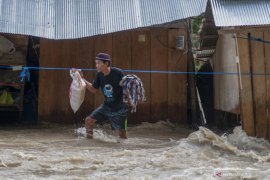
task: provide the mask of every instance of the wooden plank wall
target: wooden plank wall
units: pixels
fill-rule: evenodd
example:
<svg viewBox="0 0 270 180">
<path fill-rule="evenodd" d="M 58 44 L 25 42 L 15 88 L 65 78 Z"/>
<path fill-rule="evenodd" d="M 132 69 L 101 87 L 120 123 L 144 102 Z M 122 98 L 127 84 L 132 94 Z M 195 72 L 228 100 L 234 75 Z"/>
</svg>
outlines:
<svg viewBox="0 0 270 180">
<path fill-rule="evenodd" d="M 255 122 L 256 134 L 257 137 L 261 137 L 266 138 L 267 130 L 267 125 L 266 116 L 267 112 L 266 107 L 266 76 L 264 75 L 255 75 L 258 74 L 265 74 L 264 44 L 262 42 L 252 41 L 250 45 L 251 45 L 251 69 L 253 74 L 252 78 L 253 94 L 253 105 Z M 263 32 L 253 32 L 250 36 L 263 39 Z"/>
<path fill-rule="evenodd" d="M 95 67 L 94 63 L 94 59 L 95 55 L 93 50 L 94 48 L 94 39 L 92 38 L 84 38 L 77 40 L 77 41 L 75 45 L 79 48 L 77 48 L 76 59 L 76 67 L 80 67 L 93 68 Z M 90 113 L 89 110 L 94 108 L 94 103 L 93 105 L 94 100 L 94 96 L 90 93 L 86 93 L 84 102 L 80 108 L 80 113 L 77 113 L 81 115 L 79 117 L 75 117 L 79 120 L 81 120 L 86 117 Z M 83 71 L 84 77 L 85 78 L 89 80 L 93 79 L 94 75 L 94 73 L 90 71 Z"/>
<path fill-rule="evenodd" d="M 136 31 L 132 31 L 131 37 L 132 36 L 131 42 L 132 40 L 132 52 L 131 56 L 132 58 L 131 67 L 132 69 L 143 70 L 150 70 L 150 56 L 151 40 L 150 33 L 149 29 L 141 29 L 143 30 Z M 145 93 L 147 99 L 146 103 L 137 106 L 137 112 L 133 114 L 131 114 L 131 118 L 130 121 L 138 123 L 148 121 L 150 120 L 150 104 L 151 100 L 150 91 L 150 73 L 136 73 L 140 78 L 142 81 L 146 90 Z"/>
<path fill-rule="evenodd" d="M 266 75 L 266 100 L 267 116 L 267 138 L 269 141 L 270 137 L 270 119 L 269 115 L 270 103 L 270 73 L 269 75 L 270 69 L 270 47 L 269 45 L 265 45 L 264 47 L 265 61 L 265 72 L 269 74 Z M 264 35 L 264 40 L 270 42 L 270 34 L 269 32 L 265 32 Z"/>
<path fill-rule="evenodd" d="M 186 121 L 187 115 L 187 111 L 180 111 L 178 110 L 185 109 L 187 105 L 187 88 L 186 81 L 187 77 L 186 74 L 176 75 L 178 74 L 169 74 L 168 77 L 168 118 L 174 122 L 179 122 L 183 123 Z M 183 51 L 176 51 L 176 50 L 172 48 L 176 44 L 176 40 L 175 37 L 179 35 L 183 35 L 183 36 L 187 37 L 185 29 L 170 29 L 168 33 L 168 42 L 170 47 L 168 53 L 168 69 L 171 71 L 177 71 L 186 72 L 187 70 L 187 52 Z"/>
<path fill-rule="evenodd" d="M 250 73 L 254 75 L 241 75 L 242 83 L 242 89 L 240 89 L 241 101 L 241 112 L 244 130 L 246 131 L 248 135 L 269 139 L 270 139 L 270 133 L 269 108 L 270 96 L 269 92 L 270 86 L 270 81 L 269 77 L 270 69 L 270 60 L 269 45 L 264 43 L 252 40 L 244 39 L 238 39 L 238 44 L 240 61 L 241 69 L 242 73 Z M 269 30 L 264 32 L 253 32 L 249 34 L 252 37 L 263 39 L 266 41 L 270 41 L 270 34 Z"/>
<path fill-rule="evenodd" d="M 241 75 L 241 80 L 238 82 L 242 82 L 240 85 L 240 100 L 241 116 L 243 124 L 243 127 L 248 135 L 253 136 L 255 135 L 254 119 L 253 112 L 253 107 L 252 103 L 253 101 L 251 77 L 250 75 Z M 250 64 L 249 43 L 246 39 L 237 39 L 238 43 L 239 57 L 240 63 L 241 73 L 251 74 Z"/>
<path fill-rule="evenodd" d="M 177 35 L 182 35 L 187 36 L 186 29 L 150 28 L 120 32 L 100 36 L 71 40 L 55 40 L 41 39 L 40 52 L 40 66 L 53 67 L 61 67 L 94 68 L 94 57 L 99 52 L 106 52 L 110 54 L 112 58 L 112 66 L 118 67 L 122 69 L 144 70 L 183 71 L 187 71 L 187 53 L 180 50 L 175 50 L 175 39 Z M 186 75 L 179 75 L 151 73 L 134 73 L 142 79 L 146 93 L 147 102 L 137 107 L 137 113 L 129 114 L 129 123 L 134 124 L 145 122 L 154 122 L 168 119 L 174 122 L 185 123 L 187 120 L 187 110 Z M 39 121 L 51 121 L 65 123 L 71 123 L 75 121 L 82 122 L 84 117 L 88 114 L 103 101 L 103 97 L 101 93 L 94 95 L 87 91 L 85 100 L 82 106 L 76 114 L 73 113 L 70 107 L 68 94 L 71 81 L 68 71 L 57 71 L 52 70 L 48 71 L 40 71 L 39 86 Z M 84 72 L 86 78 L 91 82 L 95 74 L 93 71 Z"/>
<path fill-rule="evenodd" d="M 168 86 L 168 74 L 151 74 L 151 82 L 150 86 L 151 98 L 151 117 L 150 122 L 155 122 L 158 120 L 166 120 L 168 117 L 168 88 L 163 88 L 167 86 Z M 168 43 L 168 32 L 169 30 L 162 28 L 157 28 L 152 30 L 151 35 L 151 70 L 161 70 L 168 69 L 168 51 L 166 46 Z M 158 61 L 156 60 L 161 59 Z"/>
</svg>

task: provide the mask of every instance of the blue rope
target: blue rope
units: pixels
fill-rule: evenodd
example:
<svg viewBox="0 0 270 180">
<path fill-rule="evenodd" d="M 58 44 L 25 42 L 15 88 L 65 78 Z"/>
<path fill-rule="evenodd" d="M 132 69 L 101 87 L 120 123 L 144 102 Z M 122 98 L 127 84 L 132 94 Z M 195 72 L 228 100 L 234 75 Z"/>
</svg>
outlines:
<svg viewBox="0 0 270 180">
<path fill-rule="evenodd" d="M 21 82 L 23 82 L 26 77 L 29 79 L 27 79 L 30 83 L 30 73 L 28 67 L 23 67 L 23 69 L 19 76 L 21 78 Z"/>
<path fill-rule="evenodd" d="M 270 73 L 250 73 L 226 72 L 198 72 L 172 71 L 154 70 L 128 70 L 124 69 L 123 72 L 136 73 L 147 73 L 166 74 L 176 74 L 181 75 L 186 74 L 205 75 L 270 75 Z M 30 67 L 24 66 L 20 76 L 22 78 L 27 76 L 29 81 L 30 75 L 29 70 L 68 70 L 75 69 L 73 68 L 65 68 L 47 67 L 34 67 L 28 66 Z M 76 69 L 80 69 L 83 71 L 96 71 L 96 69 L 92 68 L 75 68 Z M 12 66 L 0 66 L 0 69 L 13 69 Z"/>
<path fill-rule="evenodd" d="M 30 67 L 32 66 L 28 67 L 29 69 L 34 70 L 68 70 L 75 69 L 73 68 L 62 68 L 48 67 Z M 96 69 L 91 68 L 74 68 L 76 69 L 86 70 L 91 71 L 96 71 Z"/>
</svg>

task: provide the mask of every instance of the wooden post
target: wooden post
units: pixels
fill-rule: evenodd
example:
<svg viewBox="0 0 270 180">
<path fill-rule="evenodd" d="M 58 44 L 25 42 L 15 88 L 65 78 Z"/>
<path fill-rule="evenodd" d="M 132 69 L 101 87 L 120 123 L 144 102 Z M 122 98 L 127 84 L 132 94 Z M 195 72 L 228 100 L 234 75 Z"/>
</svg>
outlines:
<svg viewBox="0 0 270 180">
<path fill-rule="evenodd" d="M 254 112 L 255 122 L 256 132 L 256 136 L 262 138 L 266 138 L 267 134 L 267 124 L 266 113 L 267 115 L 266 106 L 266 87 L 265 70 L 264 49 L 264 43 L 252 40 L 250 41 L 251 45 L 251 59 L 252 75 L 253 73 L 252 79 L 253 85 L 252 83 L 253 89 L 253 100 Z M 255 32 L 250 35 L 253 37 L 259 38 L 263 39 L 263 33 L 261 32 Z"/>
<path fill-rule="evenodd" d="M 267 139 L 270 140 L 270 118 L 269 114 L 270 108 L 270 46 L 267 44 L 265 44 L 264 47 L 265 60 L 265 64 L 266 82 L 266 99 L 267 117 Z M 264 40 L 269 42 L 270 40 L 270 31 L 265 31 L 264 34 Z"/>
<path fill-rule="evenodd" d="M 245 75 L 251 73 L 250 68 L 250 60 L 249 47 L 249 43 L 246 39 L 242 39 L 238 38 L 237 40 L 238 44 L 239 56 L 241 70 L 242 90 L 240 87 L 240 92 L 241 100 L 240 105 L 241 103 L 241 115 L 243 128 L 249 136 L 255 136 L 254 114 L 253 111 L 253 100 L 252 93 L 251 76 L 249 75 Z M 247 73 L 245 74 L 242 73 Z"/>
</svg>

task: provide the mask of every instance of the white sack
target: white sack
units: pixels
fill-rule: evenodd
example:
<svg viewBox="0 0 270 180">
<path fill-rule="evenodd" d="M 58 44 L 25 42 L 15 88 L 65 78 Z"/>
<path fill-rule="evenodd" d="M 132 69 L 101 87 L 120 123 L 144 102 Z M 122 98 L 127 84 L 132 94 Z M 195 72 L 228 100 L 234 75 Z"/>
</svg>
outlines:
<svg viewBox="0 0 270 180">
<path fill-rule="evenodd" d="M 4 54 L 3 53 L 13 54 L 16 50 L 13 43 L 9 40 L 3 36 L 1 34 L 0 37 L 0 52 L 3 54 L 0 54 L 0 56 Z"/>
<path fill-rule="evenodd" d="M 84 101 L 86 85 L 79 72 L 79 70 L 75 69 L 71 69 L 70 71 L 70 75 L 73 80 L 72 81 L 70 88 L 70 94 L 69 92 L 70 99 L 70 103 L 71 107 L 75 114 L 83 102 Z"/>
</svg>

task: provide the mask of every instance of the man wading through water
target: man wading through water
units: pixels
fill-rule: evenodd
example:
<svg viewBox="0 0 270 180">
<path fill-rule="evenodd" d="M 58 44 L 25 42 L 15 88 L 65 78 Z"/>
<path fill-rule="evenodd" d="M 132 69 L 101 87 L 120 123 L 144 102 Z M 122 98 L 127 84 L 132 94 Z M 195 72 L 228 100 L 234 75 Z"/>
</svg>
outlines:
<svg viewBox="0 0 270 180">
<path fill-rule="evenodd" d="M 93 138 L 93 128 L 95 123 L 102 123 L 109 120 L 110 123 L 113 130 L 117 130 L 120 138 L 127 139 L 126 126 L 126 121 L 128 109 L 127 105 L 123 101 L 123 90 L 119 83 L 123 76 L 123 74 L 120 69 L 111 67 L 111 59 L 109 55 L 104 53 L 97 54 L 95 62 L 96 64 L 97 74 L 92 84 L 84 79 L 87 89 L 93 93 L 95 93 L 100 88 L 105 98 L 104 102 L 88 116 L 86 117 L 85 121 L 85 125 L 87 136 L 87 138 Z"/>
</svg>

